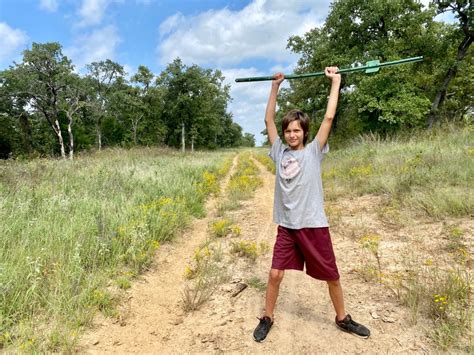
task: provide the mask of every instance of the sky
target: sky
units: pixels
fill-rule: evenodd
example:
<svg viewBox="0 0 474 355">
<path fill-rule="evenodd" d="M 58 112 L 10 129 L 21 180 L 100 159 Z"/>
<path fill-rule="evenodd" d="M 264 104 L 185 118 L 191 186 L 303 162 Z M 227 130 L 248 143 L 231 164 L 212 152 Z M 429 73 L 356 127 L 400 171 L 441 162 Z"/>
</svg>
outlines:
<svg viewBox="0 0 474 355">
<path fill-rule="evenodd" d="M 77 72 L 85 74 L 85 65 L 92 62 L 110 59 L 122 65 L 129 76 L 135 74 L 139 65 L 144 65 L 157 75 L 176 57 L 180 57 L 186 66 L 196 64 L 204 68 L 221 70 L 231 88 L 232 99 L 227 110 L 232 113 L 234 121 L 241 125 L 244 132 L 254 134 L 258 145 L 263 142 L 264 114 L 270 86 L 270 82 L 234 83 L 236 77 L 268 75 L 278 72 L 291 73 L 295 67 L 298 57 L 286 49 L 288 38 L 294 35 L 303 35 L 311 29 L 322 25 L 330 9 L 331 0 L 0 0 L 0 70 L 6 69 L 15 62 L 21 62 L 23 50 L 31 48 L 32 43 L 60 42 L 63 52 L 73 63 Z"/>
</svg>

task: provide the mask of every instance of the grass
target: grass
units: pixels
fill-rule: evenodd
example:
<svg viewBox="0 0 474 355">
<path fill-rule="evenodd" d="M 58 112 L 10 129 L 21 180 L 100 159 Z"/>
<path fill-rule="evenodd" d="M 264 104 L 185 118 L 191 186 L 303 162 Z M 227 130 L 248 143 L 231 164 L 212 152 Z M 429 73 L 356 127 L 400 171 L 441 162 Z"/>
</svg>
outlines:
<svg viewBox="0 0 474 355">
<path fill-rule="evenodd" d="M 255 262 L 258 256 L 266 253 L 269 249 L 268 243 L 262 242 L 259 245 L 257 242 L 250 240 L 240 240 L 238 241 L 232 241 L 231 246 L 230 252 L 240 257 L 244 257 L 248 259 L 252 262 Z"/>
<path fill-rule="evenodd" d="M 182 154 L 172 151 L 153 149 L 107 150 L 88 156 L 80 156 L 74 162 L 42 159 L 22 162 L 8 161 L 0 163 L 0 296 L 0 347 L 36 352 L 71 351 L 80 328 L 88 325 L 97 310 L 113 317 L 116 300 L 122 290 L 129 288 L 131 279 L 150 265 L 153 255 L 159 251 L 160 244 L 174 238 L 188 223 L 192 217 L 202 217 L 204 213 L 204 201 L 209 194 L 219 194 L 218 180 L 229 170 L 232 152 Z"/>
<path fill-rule="evenodd" d="M 236 172 L 232 176 L 229 182 L 229 185 L 227 189 L 227 196 L 230 201 L 236 201 L 245 200 L 251 198 L 256 189 L 262 185 L 262 181 L 259 176 L 259 170 L 255 163 L 251 159 L 251 152 L 245 152 L 240 154 L 240 158 L 237 165 Z"/>
<path fill-rule="evenodd" d="M 255 276 L 253 276 L 246 280 L 246 281 L 249 286 L 256 289 L 261 292 L 263 292 L 266 290 L 267 284 L 259 278 Z"/>
<path fill-rule="evenodd" d="M 266 148 L 263 152 L 260 150 L 254 150 L 256 151 L 253 157 L 257 160 L 264 166 L 265 166 L 268 171 L 274 174 L 276 170 L 275 165 L 273 161 L 268 155 L 269 148 Z"/>
<path fill-rule="evenodd" d="M 400 301 L 410 308 L 412 323 L 417 323 L 419 319 L 430 319 L 431 325 L 428 329 L 428 335 L 439 348 L 444 351 L 455 348 L 463 337 L 468 337 L 472 317 L 470 303 L 470 289 L 471 277 L 466 271 L 459 268 L 453 269 L 442 269 L 431 266 L 421 266 L 400 283 Z"/>
<path fill-rule="evenodd" d="M 213 237 L 220 238 L 224 237 L 229 235 L 235 237 L 239 236 L 241 232 L 241 228 L 238 225 L 234 224 L 232 220 L 228 218 L 223 218 L 215 221 L 211 224 L 210 228 L 210 232 Z"/>
<path fill-rule="evenodd" d="M 227 269 L 220 267 L 219 263 L 222 259 L 222 250 L 217 244 L 207 243 L 201 248 L 196 249 L 193 259 L 193 265 L 186 266 L 185 271 L 185 278 L 189 281 L 185 285 L 182 298 L 183 310 L 187 312 L 199 309 L 212 295 L 220 284 L 226 281 L 229 277 Z"/>
<path fill-rule="evenodd" d="M 381 284 L 382 282 L 381 254 L 379 249 L 380 241 L 380 236 L 376 235 L 364 235 L 359 240 L 365 255 L 364 260 L 364 264 L 361 270 L 363 275 L 366 280 L 375 279 Z"/>
<path fill-rule="evenodd" d="M 323 177 L 327 200 L 334 200 L 342 196 L 358 196 L 366 194 L 386 195 L 388 200 L 387 207 L 393 206 L 414 211 L 424 216 L 439 220 L 447 216 L 456 217 L 467 217 L 474 210 L 474 195 L 472 191 L 474 180 L 474 166 L 472 162 L 474 155 L 472 144 L 474 136 L 471 127 L 458 128 L 447 127 L 429 132 L 413 133 L 409 138 L 393 138 L 389 140 L 376 139 L 372 136 L 361 137 L 357 143 L 345 149 L 329 153 L 331 158 L 325 159 Z"/>
</svg>

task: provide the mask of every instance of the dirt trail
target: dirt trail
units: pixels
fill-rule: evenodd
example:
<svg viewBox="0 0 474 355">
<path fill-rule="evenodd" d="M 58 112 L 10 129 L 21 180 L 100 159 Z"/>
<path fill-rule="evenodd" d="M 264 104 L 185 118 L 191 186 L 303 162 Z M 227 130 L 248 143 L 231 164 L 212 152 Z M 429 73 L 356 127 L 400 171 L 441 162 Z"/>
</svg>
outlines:
<svg viewBox="0 0 474 355">
<path fill-rule="evenodd" d="M 432 351 L 420 326 L 410 326 L 408 311 L 398 306 L 397 298 L 384 288 L 373 283 L 366 283 L 356 270 L 361 261 L 361 249 L 357 242 L 347 231 L 348 224 L 372 226 L 383 231 L 384 226 L 377 224 L 375 207 L 370 209 L 374 202 L 370 197 L 337 202 L 344 213 L 332 231 L 332 237 L 344 290 L 347 311 L 358 321 L 368 326 L 372 332 L 371 338 L 364 340 L 339 331 L 334 325 L 334 313 L 325 282 L 315 281 L 301 272 L 287 271 L 281 287 L 279 300 L 275 314 L 275 323 L 267 339 L 262 343 L 255 343 L 252 338 L 252 333 L 263 310 L 264 292 L 250 286 L 234 298 L 231 291 L 236 281 L 244 281 L 256 276 L 265 282 L 271 263 L 271 252 L 275 237 L 276 227 L 272 222 L 272 212 L 274 177 L 259 164 L 263 185 L 256 193 L 253 199 L 244 202 L 240 210 L 233 213 L 232 218 L 243 228 L 239 239 L 266 241 L 271 250 L 258 258 L 255 264 L 241 259 L 231 267 L 233 276 L 230 282 L 221 286 L 208 302 L 195 312 L 183 313 L 181 305 L 181 297 L 185 281 L 183 276 L 184 266 L 191 258 L 196 247 L 206 239 L 208 223 L 214 218 L 216 211 L 216 200 L 210 200 L 207 205 L 208 216 L 200 220 L 196 220 L 190 228 L 177 242 L 162 247 L 159 251 L 154 269 L 139 279 L 128 292 L 130 296 L 125 306 L 127 311 L 122 322 L 98 319 L 95 325 L 81 340 L 77 351 L 87 353 L 190 353 L 209 352 L 302 354 L 307 353 L 384 353 Z M 395 241 L 402 236 L 407 240 L 406 231 L 386 235 Z M 364 213 L 364 219 L 357 217 L 357 213 Z M 389 245 L 396 250 L 397 244 Z M 387 249 L 384 255 L 389 260 Z"/>
</svg>

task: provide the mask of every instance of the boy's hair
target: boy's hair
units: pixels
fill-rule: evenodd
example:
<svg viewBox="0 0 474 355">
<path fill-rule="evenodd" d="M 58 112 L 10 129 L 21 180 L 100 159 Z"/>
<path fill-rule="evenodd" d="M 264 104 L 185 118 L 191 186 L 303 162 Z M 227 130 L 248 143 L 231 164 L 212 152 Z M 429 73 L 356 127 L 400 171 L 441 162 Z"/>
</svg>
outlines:
<svg viewBox="0 0 474 355">
<path fill-rule="evenodd" d="M 282 123 L 282 132 L 284 135 L 284 132 L 292 121 L 299 121 L 300 125 L 303 130 L 304 136 L 303 144 L 305 145 L 308 138 L 309 132 L 310 119 L 309 118 L 307 114 L 298 109 L 291 109 L 284 117 Z"/>
</svg>

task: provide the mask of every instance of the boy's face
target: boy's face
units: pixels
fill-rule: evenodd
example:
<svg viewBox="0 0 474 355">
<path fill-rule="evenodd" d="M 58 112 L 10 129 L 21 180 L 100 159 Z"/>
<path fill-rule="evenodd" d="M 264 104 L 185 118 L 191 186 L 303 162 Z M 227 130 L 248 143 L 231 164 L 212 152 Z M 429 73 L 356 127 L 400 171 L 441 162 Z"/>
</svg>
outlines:
<svg viewBox="0 0 474 355">
<path fill-rule="evenodd" d="M 295 120 L 295 121 L 290 122 L 284 132 L 284 137 L 286 142 L 291 149 L 295 150 L 299 150 L 304 148 L 304 132 L 300 124 L 299 120 Z"/>
</svg>

